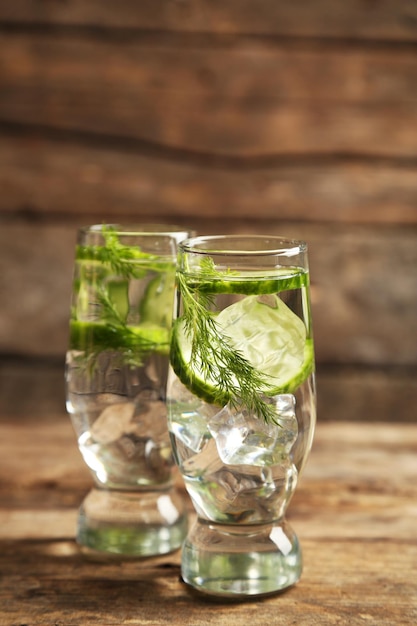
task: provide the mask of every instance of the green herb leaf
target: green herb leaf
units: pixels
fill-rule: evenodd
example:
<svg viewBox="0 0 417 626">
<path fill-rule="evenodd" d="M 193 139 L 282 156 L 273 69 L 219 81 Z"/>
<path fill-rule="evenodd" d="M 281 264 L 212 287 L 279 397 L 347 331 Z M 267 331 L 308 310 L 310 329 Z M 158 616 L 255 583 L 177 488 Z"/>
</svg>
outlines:
<svg viewBox="0 0 417 626">
<path fill-rule="evenodd" d="M 152 323 L 148 319 L 145 324 L 134 325 L 128 324 L 129 305 L 128 292 L 130 279 L 143 279 L 149 271 L 174 274 L 175 264 L 172 259 L 164 259 L 160 256 L 144 252 L 137 246 L 128 246 L 121 243 L 117 232 L 112 227 L 103 227 L 102 232 L 106 245 L 95 246 L 77 246 L 76 259 L 80 274 L 74 282 L 74 293 L 77 293 L 77 305 L 72 309 L 71 332 L 70 341 L 72 349 L 86 352 L 93 361 L 103 350 L 123 350 L 124 362 L 137 366 L 142 365 L 144 356 L 153 351 L 166 353 L 169 340 L 169 328 Z M 153 306 L 148 301 L 148 308 Z M 167 281 L 168 287 L 173 283 Z"/>
<path fill-rule="evenodd" d="M 216 381 L 219 401 L 227 395 L 230 404 L 236 408 L 243 405 L 250 411 L 262 418 L 268 423 L 277 423 L 277 416 L 275 406 L 266 398 L 265 394 L 269 386 L 268 377 L 251 365 L 240 352 L 232 347 L 230 340 L 216 322 L 215 315 L 211 310 L 214 296 L 208 293 L 206 289 L 200 291 L 198 285 L 200 278 L 202 283 L 207 285 L 206 279 L 215 278 L 224 278 L 224 274 L 216 271 L 212 259 L 207 257 L 202 264 L 198 279 L 191 288 L 184 274 L 179 272 L 177 276 L 178 286 L 182 297 L 185 331 L 191 343 L 191 368 L 198 367 L 202 376 Z"/>
<path fill-rule="evenodd" d="M 153 269 L 160 271 L 173 268 L 173 262 L 170 260 L 163 260 L 160 256 L 142 251 L 138 246 L 129 246 L 121 243 L 118 234 L 113 227 L 103 227 L 101 232 L 105 242 L 104 246 L 88 245 L 78 245 L 76 249 L 76 261 L 96 261 L 112 270 L 113 273 L 124 278 L 140 278 L 145 276 L 146 272 Z"/>
</svg>

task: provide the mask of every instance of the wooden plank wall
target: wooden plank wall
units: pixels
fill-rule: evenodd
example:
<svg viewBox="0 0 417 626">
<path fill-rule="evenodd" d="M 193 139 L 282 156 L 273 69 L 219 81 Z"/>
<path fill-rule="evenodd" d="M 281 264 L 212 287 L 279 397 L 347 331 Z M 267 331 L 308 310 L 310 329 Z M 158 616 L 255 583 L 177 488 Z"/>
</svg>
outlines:
<svg viewBox="0 0 417 626">
<path fill-rule="evenodd" d="M 387 420 L 416 420 L 417 392 L 417 4 L 408 0 L 353 0 L 349 2 L 294 0 L 290 3 L 273 0 L 44 0 L 1 0 L 0 5 L 0 331 L 0 408 L 16 414 L 64 410 L 62 372 L 66 341 L 75 229 L 82 224 L 106 221 L 163 222 L 194 226 L 200 233 L 265 232 L 306 239 L 310 246 L 320 419 Z"/>
</svg>

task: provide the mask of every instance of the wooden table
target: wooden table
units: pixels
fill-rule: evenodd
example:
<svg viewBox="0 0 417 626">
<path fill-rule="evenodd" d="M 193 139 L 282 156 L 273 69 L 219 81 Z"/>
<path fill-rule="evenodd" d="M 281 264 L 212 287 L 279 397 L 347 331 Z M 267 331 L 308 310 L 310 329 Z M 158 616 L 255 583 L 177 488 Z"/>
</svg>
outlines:
<svg viewBox="0 0 417 626">
<path fill-rule="evenodd" d="M 139 561 L 89 560 L 80 553 L 74 541 L 74 531 L 78 506 L 91 483 L 89 475 L 80 458 L 68 419 L 62 415 L 38 419 L 2 418 L 0 424 L 0 624 L 9 626 L 26 625 L 164 625 L 279 626 L 372 625 L 385 626 L 417 624 L 417 424 L 322 423 L 318 425 L 313 450 L 298 490 L 290 507 L 289 516 L 303 545 L 305 565 L 302 579 L 296 586 L 276 596 L 239 603 L 209 601 L 191 592 L 180 580 L 179 553 L 153 560 Z"/>
</svg>

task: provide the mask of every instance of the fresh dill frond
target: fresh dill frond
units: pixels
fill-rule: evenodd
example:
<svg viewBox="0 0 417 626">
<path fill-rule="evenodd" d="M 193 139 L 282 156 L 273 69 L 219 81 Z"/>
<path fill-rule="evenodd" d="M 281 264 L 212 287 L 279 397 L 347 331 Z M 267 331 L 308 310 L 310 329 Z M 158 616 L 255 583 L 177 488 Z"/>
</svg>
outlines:
<svg viewBox="0 0 417 626">
<path fill-rule="evenodd" d="M 215 314 L 212 309 L 214 295 L 199 290 L 198 284 L 201 278 L 202 283 L 213 278 L 222 279 L 224 275 L 215 270 L 213 263 L 207 257 L 196 281 L 190 286 L 185 276 L 180 271 L 177 276 L 178 286 L 182 298 L 185 332 L 191 344 L 190 370 L 197 369 L 204 379 L 215 381 L 216 386 L 213 390 L 215 404 L 223 404 L 226 396 L 231 406 L 238 408 L 242 405 L 268 423 L 276 423 L 277 417 L 274 405 L 264 398 L 269 386 L 268 377 L 258 370 L 237 350 L 232 345 L 231 340 L 218 325 Z"/>
<path fill-rule="evenodd" d="M 120 277 L 128 279 L 134 278 L 139 279 L 145 276 L 147 271 L 152 270 L 160 271 L 173 268 L 173 263 L 172 259 L 164 260 L 160 256 L 142 251 L 139 246 L 131 246 L 121 243 L 119 234 L 112 226 L 103 226 L 101 232 L 104 239 L 104 245 L 78 245 L 76 251 L 76 261 L 96 261 L 103 265 L 108 267 L 112 272 Z"/>
<path fill-rule="evenodd" d="M 105 245 L 102 249 L 103 256 L 107 257 L 106 261 L 109 265 L 114 273 L 125 278 L 140 278 L 146 274 L 147 268 L 146 266 L 139 265 L 139 261 L 144 261 L 148 263 L 153 263 L 158 260 L 157 256 L 144 252 L 137 247 L 128 246 L 121 243 L 118 235 L 112 227 L 103 227 L 102 232 L 105 241 Z"/>
<path fill-rule="evenodd" d="M 144 278 L 149 271 L 174 273 L 175 265 L 172 259 L 164 259 L 160 256 L 144 252 L 138 247 L 121 244 L 118 232 L 112 227 L 103 226 L 102 231 L 105 245 L 78 245 L 76 252 L 76 259 L 79 269 L 79 273 L 74 290 L 77 292 L 78 302 L 72 309 L 71 333 L 73 344 L 88 354 L 90 362 L 94 362 L 101 352 L 108 350 L 119 350 L 123 352 L 123 359 L 126 364 L 137 366 L 142 365 L 145 356 L 155 350 L 168 349 L 168 328 L 166 342 L 163 338 L 165 328 L 159 328 L 161 341 L 146 338 L 147 329 L 140 332 L 128 323 L 129 309 L 128 289 L 130 280 Z M 92 323 L 82 321 L 85 316 L 95 318 Z M 150 329 L 150 337 L 159 331 Z M 121 287 L 122 293 L 116 296 L 118 287 Z"/>
</svg>

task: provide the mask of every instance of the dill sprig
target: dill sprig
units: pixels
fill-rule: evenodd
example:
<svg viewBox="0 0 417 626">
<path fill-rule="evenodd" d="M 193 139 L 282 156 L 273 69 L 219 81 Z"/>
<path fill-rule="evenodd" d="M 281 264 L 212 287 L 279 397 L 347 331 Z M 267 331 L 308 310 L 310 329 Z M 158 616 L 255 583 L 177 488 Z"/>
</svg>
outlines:
<svg viewBox="0 0 417 626">
<path fill-rule="evenodd" d="M 258 370 L 243 356 L 241 352 L 233 347 L 230 339 L 220 327 L 211 308 L 213 304 L 213 295 L 199 290 L 198 283 L 215 278 L 224 278 L 224 273 L 219 273 L 215 269 L 211 258 L 205 258 L 201 265 L 201 271 L 197 281 L 190 286 L 182 272 L 177 273 L 178 287 L 182 297 L 184 327 L 191 344 L 190 370 L 197 369 L 204 379 L 215 381 L 216 385 L 214 396 L 214 403 L 222 405 L 226 397 L 230 405 L 235 408 L 244 407 L 268 423 L 277 423 L 277 415 L 274 405 L 266 398 L 265 394 L 269 388 L 268 377 Z"/>
<path fill-rule="evenodd" d="M 145 355 L 154 350 L 156 346 L 155 342 L 137 333 L 127 324 L 112 300 L 105 286 L 96 284 L 94 305 L 99 308 L 102 322 L 94 326 L 70 324 L 71 334 L 70 340 L 77 349 L 81 349 L 88 354 L 88 360 L 89 366 L 92 372 L 100 354 L 104 351 L 123 351 L 123 362 L 134 367 L 140 367 L 143 363 Z"/>
<path fill-rule="evenodd" d="M 113 227 L 107 226 L 103 226 L 101 232 L 104 239 L 104 245 L 77 245 L 76 257 L 77 261 L 97 261 L 109 267 L 113 272 L 121 277 L 128 279 L 135 278 L 142 278 L 148 270 L 153 269 L 160 271 L 164 269 L 172 269 L 174 263 L 170 260 L 166 261 L 162 260 L 160 256 L 142 251 L 138 246 L 130 246 L 120 243 L 119 234 Z"/>
<path fill-rule="evenodd" d="M 96 295 L 98 304 L 101 308 L 101 314 L 105 321 L 109 333 L 113 332 L 117 339 L 120 348 L 124 348 L 125 362 L 135 366 L 139 366 L 143 364 L 143 354 L 155 348 L 155 343 L 135 333 L 127 324 L 112 300 L 106 288 L 102 285 L 97 285 Z M 105 345 L 100 347 L 96 345 L 94 350 L 106 349 Z"/>
<path fill-rule="evenodd" d="M 78 303 L 80 303 L 81 284 L 88 285 L 84 292 L 86 297 L 82 306 L 84 310 L 97 309 L 98 326 L 90 328 L 93 334 L 89 339 L 84 330 L 77 331 L 77 326 L 71 325 L 76 344 L 80 337 L 93 362 L 103 350 L 123 350 L 123 361 L 134 366 L 141 366 L 145 355 L 162 346 L 155 342 L 136 332 L 127 322 L 128 311 L 123 311 L 111 291 L 114 281 L 108 281 L 109 272 L 127 285 L 128 280 L 144 278 L 149 270 L 173 272 L 175 267 L 172 259 L 164 260 L 159 256 L 142 251 L 138 246 L 130 246 L 122 244 L 119 239 L 119 234 L 111 227 L 103 226 L 102 231 L 104 245 L 77 246 L 76 259 L 79 264 L 80 275 L 77 281 Z M 73 310 L 73 322 L 77 321 L 78 314 L 76 306 Z"/>
</svg>

